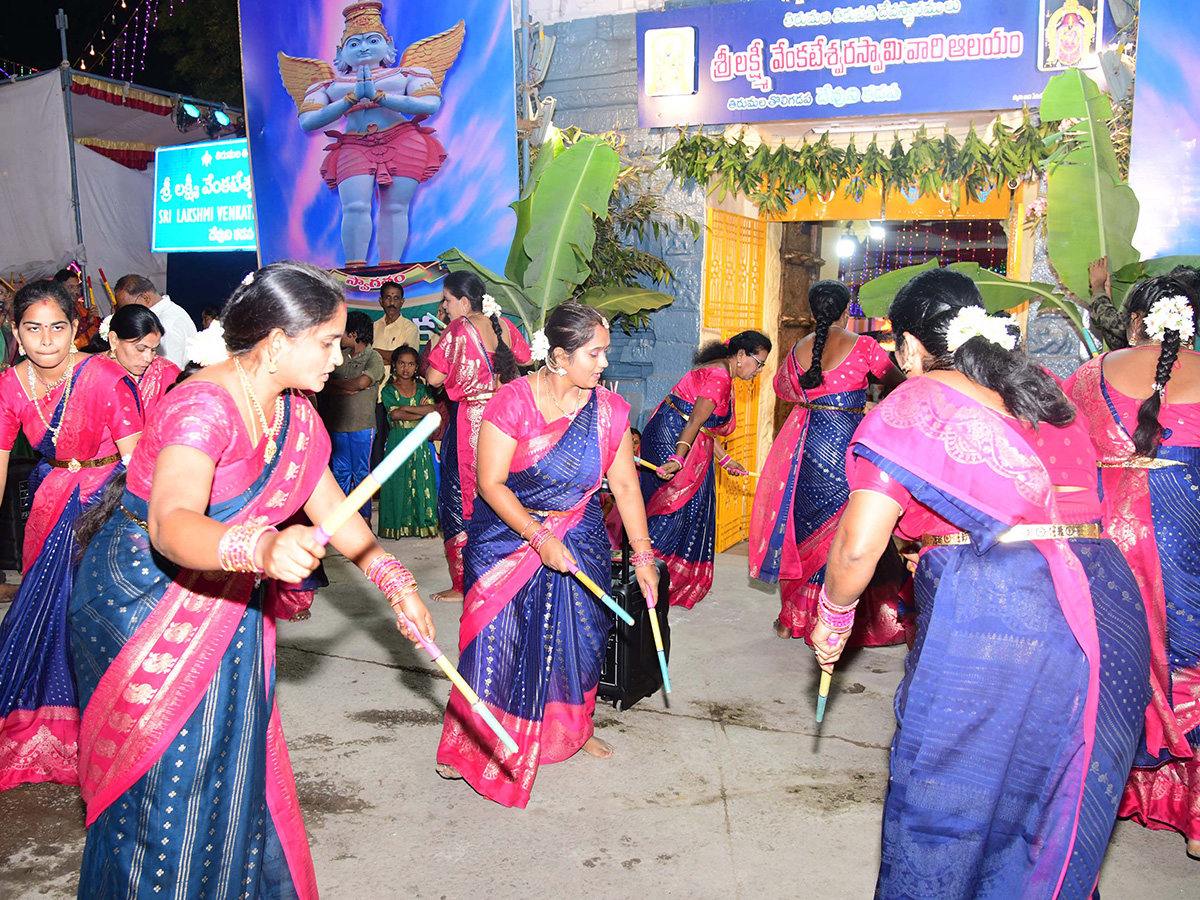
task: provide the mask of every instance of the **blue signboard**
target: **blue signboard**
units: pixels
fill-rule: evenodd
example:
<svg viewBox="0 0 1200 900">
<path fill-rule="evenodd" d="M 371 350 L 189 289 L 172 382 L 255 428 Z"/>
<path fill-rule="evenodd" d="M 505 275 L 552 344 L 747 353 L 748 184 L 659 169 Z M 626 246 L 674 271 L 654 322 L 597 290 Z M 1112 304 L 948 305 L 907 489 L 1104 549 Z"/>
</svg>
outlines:
<svg viewBox="0 0 1200 900">
<path fill-rule="evenodd" d="M 155 153 L 155 188 L 152 250 L 156 252 L 195 251 L 257 250 L 257 241 L 247 139 L 235 139 L 158 148 Z"/>
<path fill-rule="evenodd" d="M 1004 110 L 1036 105 L 1052 73 L 1074 65 L 1101 46 L 1106 30 L 1103 0 L 930 0 L 863 2 L 852 0 L 809 0 L 801 5 L 769 0 L 643 13 L 637 16 L 639 68 L 639 124 L 647 127 L 984 110 Z"/>
</svg>

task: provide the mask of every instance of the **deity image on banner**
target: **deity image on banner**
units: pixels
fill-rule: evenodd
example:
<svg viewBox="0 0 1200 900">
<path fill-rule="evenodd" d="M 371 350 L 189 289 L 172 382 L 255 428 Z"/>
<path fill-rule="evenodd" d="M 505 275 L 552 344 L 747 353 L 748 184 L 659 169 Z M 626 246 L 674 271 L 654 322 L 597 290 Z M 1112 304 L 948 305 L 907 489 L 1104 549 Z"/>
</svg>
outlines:
<svg viewBox="0 0 1200 900">
<path fill-rule="evenodd" d="M 1102 0 L 1042 0 L 1040 22 L 1041 33 L 1039 63 L 1039 69 L 1043 71 L 1056 71 L 1076 66 L 1088 55 L 1097 52 L 1101 38 L 1099 24 L 1103 19 Z"/>
<path fill-rule="evenodd" d="M 331 63 L 278 53 L 279 72 L 287 91 L 295 102 L 301 128 L 307 132 L 321 130 L 345 117 L 346 131 L 323 131 L 333 142 L 326 149 L 319 173 L 330 189 L 337 192 L 341 207 L 341 239 L 346 269 L 365 268 L 371 239 L 376 238 L 380 266 L 399 266 L 409 235 L 409 210 L 418 186 L 436 175 L 448 155 L 431 128 L 421 124 L 443 106 L 442 86 L 460 51 L 466 31 L 463 19 L 439 34 L 415 41 L 397 58 L 394 41 L 383 23 L 383 2 L 368 0 L 351 4 L 342 11 L 346 26 Z"/>
</svg>

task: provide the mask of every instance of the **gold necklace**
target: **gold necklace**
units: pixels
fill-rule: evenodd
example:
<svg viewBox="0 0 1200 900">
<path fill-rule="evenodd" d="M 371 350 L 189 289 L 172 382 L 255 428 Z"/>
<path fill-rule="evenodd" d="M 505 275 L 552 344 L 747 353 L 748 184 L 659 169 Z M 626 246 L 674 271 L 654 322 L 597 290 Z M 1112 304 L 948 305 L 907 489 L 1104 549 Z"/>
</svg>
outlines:
<svg viewBox="0 0 1200 900">
<path fill-rule="evenodd" d="M 27 360 L 27 367 L 28 381 L 31 398 L 36 412 L 47 430 L 52 436 L 52 440 L 56 448 L 59 433 L 62 423 L 61 418 L 58 426 L 53 426 L 43 413 L 36 392 L 35 379 L 42 384 L 46 391 L 46 395 L 42 398 L 42 402 L 47 402 L 52 391 L 65 382 L 67 386 L 64 392 L 62 400 L 65 415 L 66 405 L 69 400 L 72 388 L 72 382 L 67 380 L 74 370 L 76 349 L 72 346 L 69 351 L 67 367 L 62 376 L 51 385 L 47 385 L 35 371 L 35 367 L 31 360 Z"/>
<path fill-rule="evenodd" d="M 264 411 L 255 394 L 249 379 L 242 366 L 239 358 L 235 357 L 234 361 L 247 402 L 257 417 L 264 436 L 267 440 L 264 452 L 264 462 L 268 464 L 273 460 L 278 448 L 276 439 L 282 427 L 284 399 L 281 392 L 276 399 L 273 423 L 269 427 Z"/>
<path fill-rule="evenodd" d="M 571 418 L 577 415 L 582 406 L 582 399 L 583 393 L 582 389 L 576 386 L 577 395 L 575 408 L 572 412 L 568 413 L 559 403 L 554 394 L 553 388 L 549 390 L 552 402 L 559 411 L 566 417 Z M 538 391 L 537 402 L 540 407 L 540 399 L 541 375 L 545 368 L 539 370 L 538 377 Z"/>
</svg>

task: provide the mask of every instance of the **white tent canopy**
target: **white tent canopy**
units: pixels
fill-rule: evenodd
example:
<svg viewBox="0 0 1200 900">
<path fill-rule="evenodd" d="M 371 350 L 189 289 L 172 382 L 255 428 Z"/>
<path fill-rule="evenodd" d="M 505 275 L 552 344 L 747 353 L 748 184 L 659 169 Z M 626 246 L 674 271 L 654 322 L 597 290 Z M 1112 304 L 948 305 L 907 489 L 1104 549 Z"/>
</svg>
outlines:
<svg viewBox="0 0 1200 900">
<path fill-rule="evenodd" d="M 72 191 L 68 136 L 60 70 L 0 83 L 0 120 L 7 124 L 0 131 L 0 277 L 16 275 L 27 280 L 49 276 L 75 258 L 86 265 L 94 285 L 97 300 L 106 309 L 96 272 L 101 267 L 111 281 L 131 271 L 148 276 L 161 289 L 165 289 L 167 255 L 151 253 L 154 178 L 152 168 L 142 172 L 125 166 L 79 142 L 87 140 L 136 147 L 139 151 L 207 139 L 202 128 L 182 132 L 175 126 L 175 99 L 163 93 L 71 72 L 78 91 L 71 94 L 83 243 L 77 241 Z"/>
</svg>

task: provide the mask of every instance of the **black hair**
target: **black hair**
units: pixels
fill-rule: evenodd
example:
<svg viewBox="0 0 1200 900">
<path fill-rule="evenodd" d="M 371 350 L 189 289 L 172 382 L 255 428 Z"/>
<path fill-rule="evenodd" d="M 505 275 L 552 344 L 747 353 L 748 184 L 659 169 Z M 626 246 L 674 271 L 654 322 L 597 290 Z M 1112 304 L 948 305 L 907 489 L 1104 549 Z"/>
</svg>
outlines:
<svg viewBox="0 0 1200 900">
<path fill-rule="evenodd" d="M 851 300 L 851 290 L 844 284 L 835 280 L 824 280 L 816 282 L 810 289 L 808 296 L 809 307 L 816 320 L 810 367 L 799 378 L 800 386 L 807 389 L 815 388 L 823 382 L 822 356 L 829 331 L 833 323 L 839 320 L 846 310 Z"/>
<path fill-rule="evenodd" d="M 358 310 L 350 310 L 347 315 L 345 333 L 354 337 L 358 342 L 370 346 L 373 341 L 374 322 L 365 312 Z"/>
<path fill-rule="evenodd" d="M 289 260 L 270 264 L 256 271 L 250 280 L 239 285 L 222 309 L 220 317 L 227 349 L 234 356 L 249 352 L 268 336 L 273 329 L 279 328 L 289 337 L 295 337 L 307 330 L 332 319 L 345 301 L 342 287 L 323 269 L 307 264 Z"/>
<path fill-rule="evenodd" d="M 64 268 L 57 271 L 53 277 L 54 281 L 63 284 L 71 278 L 73 277 L 78 279 L 80 275 L 70 268 Z"/>
<path fill-rule="evenodd" d="M 399 291 L 401 300 L 404 300 L 404 290 L 402 284 L 395 282 L 385 282 L 380 286 L 379 294 L 381 300 L 385 291 L 390 287 L 394 287 Z"/>
<path fill-rule="evenodd" d="M 113 293 L 122 292 L 135 297 L 147 293 L 158 293 L 152 281 L 144 276 L 132 273 L 121 276 L 112 287 Z"/>
<path fill-rule="evenodd" d="M 109 352 L 112 345 L 98 334 L 97 334 L 90 339 L 87 345 L 83 347 L 81 352 L 88 354 L 103 354 Z"/>
<path fill-rule="evenodd" d="M 220 318 L 221 310 L 219 307 L 213 306 L 206 306 L 202 312 L 202 318 L 205 316 L 215 320 Z"/>
<path fill-rule="evenodd" d="M 901 345 L 904 334 L 911 334 L 924 346 L 929 356 L 925 363 L 926 371 L 955 369 L 976 383 L 999 394 L 1009 414 L 1034 426 L 1044 422 L 1061 428 L 1075 419 L 1075 408 L 1052 377 L 1018 350 L 1007 350 L 981 336 L 972 337 L 951 353 L 948 347 L 947 331 L 958 312 L 967 307 L 983 307 L 981 296 L 974 282 L 967 276 L 949 269 L 939 268 L 921 273 L 902 287 L 892 302 L 889 313 L 897 345 Z M 1008 327 L 1011 334 L 1018 327 L 1013 323 Z"/>
<path fill-rule="evenodd" d="M 74 524 L 75 537 L 78 544 L 75 555 L 76 564 L 81 560 L 88 545 L 121 504 L 126 486 L 127 472 L 122 465 L 106 483 L 98 502 L 90 502 L 78 515 Z"/>
<path fill-rule="evenodd" d="M 642 437 L 642 432 L 637 428 L 631 426 L 630 430 L 632 434 L 640 438 Z"/>
<path fill-rule="evenodd" d="M 419 364 L 420 356 L 418 351 L 410 345 L 405 344 L 395 348 L 392 352 L 392 357 L 393 361 L 398 357 L 402 355 L 411 355 Z"/>
<path fill-rule="evenodd" d="M 24 315 L 29 308 L 39 302 L 49 300 L 54 302 L 59 306 L 68 322 L 74 324 L 77 318 L 75 302 L 61 282 L 48 279 L 43 279 L 28 283 L 19 289 L 13 299 L 13 312 L 12 319 L 15 326 L 19 326 Z"/>
<path fill-rule="evenodd" d="M 110 320 L 110 343 L 113 335 L 123 340 L 138 340 L 152 333 L 165 334 L 165 329 L 155 313 L 150 308 L 135 304 L 129 304 L 115 311 Z"/>
<path fill-rule="evenodd" d="M 461 270 L 452 272 L 445 277 L 443 285 L 454 297 L 468 299 L 472 312 L 481 313 L 483 309 L 483 297 L 486 291 L 485 284 L 479 276 L 472 272 Z M 510 346 L 505 341 L 499 315 L 489 317 L 497 340 L 497 346 L 493 356 L 493 363 L 498 377 L 501 383 L 507 383 L 518 377 L 517 363 Z"/>
<path fill-rule="evenodd" d="M 1196 302 L 1200 300 L 1200 270 L 1194 267 L 1186 265 L 1177 265 L 1167 274 L 1176 280 L 1185 288 L 1189 301 L 1195 310 Z"/>
<path fill-rule="evenodd" d="M 591 340 L 597 326 L 606 327 L 605 318 L 599 311 L 573 300 L 569 300 L 557 306 L 546 320 L 544 332 L 549 344 L 549 360 L 553 361 L 553 351 L 557 348 L 562 349 L 569 357 Z"/>
<path fill-rule="evenodd" d="M 770 352 L 772 348 L 772 342 L 766 335 L 754 330 L 749 330 L 738 333 L 725 343 L 714 341 L 702 346 L 695 355 L 692 364 L 698 366 L 734 357 L 740 349 L 750 356 L 762 350 Z"/>
<path fill-rule="evenodd" d="M 1162 399 L 1180 350 L 1181 338 L 1179 331 L 1167 330 L 1162 339 L 1154 380 L 1154 392 L 1140 404 L 1137 415 L 1137 426 L 1132 439 L 1139 454 L 1152 458 L 1156 457 L 1164 429 L 1159 420 Z M 1147 316 L 1157 301 L 1174 296 L 1183 296 L 1189 303 L 1195 316 L 1196 302 L 1185 280 L 1172 276 L 1154 277 L 1141 281 L 1131 289 L 1125 300 L 1125 313 L 1130 316 L 1136 312 Z"/>
</svg>

